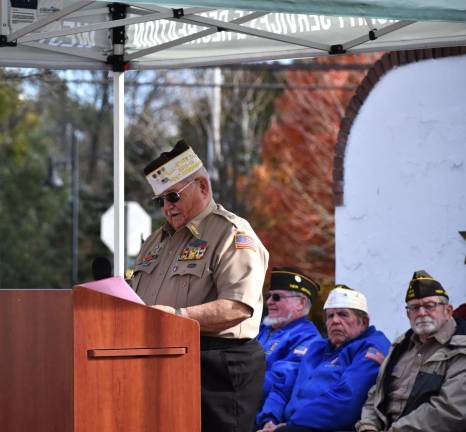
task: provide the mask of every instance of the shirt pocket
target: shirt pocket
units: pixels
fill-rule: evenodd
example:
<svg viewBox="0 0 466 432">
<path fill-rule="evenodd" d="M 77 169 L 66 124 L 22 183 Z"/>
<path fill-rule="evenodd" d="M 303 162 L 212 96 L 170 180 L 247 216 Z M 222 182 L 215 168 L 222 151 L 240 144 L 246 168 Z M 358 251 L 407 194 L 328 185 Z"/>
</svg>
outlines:
<svg viewBox="0 0 466 432">
<path fill-rule="evenodd" d="M 405 393 L 411 388 L 414 381 L 415 375 L 412 374 L 410 365 L 396 364 L 391 372 L 391 389 L 398 393 L 400 392 Z"/>
<path fill-rule="evenodd" d="M 173 266 L 171 276 L 172 281 L 171 285 L 176 287 L 176 307 L 185 307 L 203 303 L 202 282 L 206 265 L 206 262 L 200 262 L 196 260 L 183 262 L 177 261 Z"/>
<path fill-rule="evenodd" d="M 154 271 L 158 264 L 158 260 L 156 258 L 150 262 L 142 262 L 135 265 L 134 271 L 131 280 L 131 285 L 135 291 L 139 293 L 138 289 L 140 288 L 139 285 L 143 276 L 150 276 Z"/>
<path fill-rule="evenodd" d="M 144 262 L 137 263 L 134 269 L 134 274 L 142 273 L 151 274 L 157 266 L 159 261 L 158 258 L 156 258 L 149 262 Z"/>
</svg>

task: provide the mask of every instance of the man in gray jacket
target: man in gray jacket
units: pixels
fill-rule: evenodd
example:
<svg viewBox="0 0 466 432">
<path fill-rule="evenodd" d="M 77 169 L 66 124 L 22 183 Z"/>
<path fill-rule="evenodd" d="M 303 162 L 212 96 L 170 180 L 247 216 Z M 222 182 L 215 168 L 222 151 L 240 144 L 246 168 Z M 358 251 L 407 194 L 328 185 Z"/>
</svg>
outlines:
<svg viewBox="0 0 466 432">
<path fill-rule="evenodd" d="M 449 304 L 448 295 L 440 283 L 422 270 L 414 273 L 406 295 L 406 311 L 412 329 L 395 341 L 379 372 L 375 386 L 370 390 L 368 399 L 362 411 L 362 418 L 356 425 L 357 432 L 378 432 L 382 431 L 397 432 L 466 432 L 466 321 L 452 318 L 453 307 Z"/>
</svg>

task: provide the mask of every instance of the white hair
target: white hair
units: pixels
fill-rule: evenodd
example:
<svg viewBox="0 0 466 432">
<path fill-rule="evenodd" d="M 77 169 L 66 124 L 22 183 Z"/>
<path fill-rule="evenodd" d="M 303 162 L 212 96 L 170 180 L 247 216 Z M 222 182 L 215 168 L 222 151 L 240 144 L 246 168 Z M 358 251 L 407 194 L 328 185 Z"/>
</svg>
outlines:
<svg viewBox="0 0 466 432">
<path fill-rule="evenodd" d="M 212 196 L 212 187 L 211 183 L 210 176 L 207 170 L 204 166 L 201 166 L 198 170 L 188 176 L 184 181 L 187 183 L 198 178 L 203 177 L 208 181 L 209 189 L 210 196 Z"/>
<path fill-rule="evenodd" d="M 305 299 L 305 303 L 303 312 L 303 316 L 307 316 L 309 313 L 312 307 L 312 303 L 309 297 L 301 293 L 297 293 L 298 297 L 303 298 Z"/>
</svg>

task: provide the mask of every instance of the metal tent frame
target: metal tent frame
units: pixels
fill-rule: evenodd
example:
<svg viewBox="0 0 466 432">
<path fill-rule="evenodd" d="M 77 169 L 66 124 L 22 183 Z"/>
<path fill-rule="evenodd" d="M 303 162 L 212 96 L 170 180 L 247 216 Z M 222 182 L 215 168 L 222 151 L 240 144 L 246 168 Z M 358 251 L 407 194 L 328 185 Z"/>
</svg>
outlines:
<svg viewBox="0 0 466 432">
<path fill-rule="evenodd" d="M 0 66 L 31 67 L 43 67 L 65 69 L 110 69 L 114 71 L 114 186 L 115 226 L 114 274 L 122 276 L 124 269 L 124 71 L 132 69 L 174 68 L 224 64 L 245 61 L 255 61 L 389 50 L 466 45 L 466 6 L 459 0 L 429 2 L 430 7 L 424 7 L 421 0 L 411 2 L 416 6 L 408 9 L 395 0 L 371 1 L 363 9 L 356 0 L 335 1 L 300 0 L 290 1 L 238 1 L 234 5 L 238 10 L 231 9 L 227 1 L 201 0 L 185 1 L 185 5 L 172 7 L 159 5 L 165 0 L 144 3 L 131 1 L 125 3 L 84 0 L 56 0 L 61 7 L 54 7 L 42 14 L 31 13 L 30 22 L 16 23 L 14 16 L 29 16 L 27 11 L 21 15 L 13 5 L 25 6 L 19 0 L 0 0 Z M 358 12 L 358 16 L 347 16 L 353 12 Z"/>
</svg>

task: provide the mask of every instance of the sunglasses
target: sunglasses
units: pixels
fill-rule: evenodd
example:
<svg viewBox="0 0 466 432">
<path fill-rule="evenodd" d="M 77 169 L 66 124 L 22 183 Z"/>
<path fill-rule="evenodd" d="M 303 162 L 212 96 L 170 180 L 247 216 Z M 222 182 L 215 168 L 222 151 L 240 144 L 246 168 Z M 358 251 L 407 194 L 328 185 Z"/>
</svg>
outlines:
<svg viewBox="0 0 466 432">
<path fill-rule="evenodd" d="M 265 295 L 265 299 L 267 300 L 271 299 L 275 302 L 278 302 L 282 300 L 283 299 L 294 297 L 301 297 L 298 295 L 286 295 L 275 293 L 268 293 Z"/>
<path fill-rule="evenodd" d="M 193 179 L 185 185 L 178 191 L 172 191 L 167 193 L 167 194 L 155 197 L 152 198 L 153 202 L 159 207 L 162 208 L 164 205 L 164 201 L 166 200 L 170 203 L 175 203 L 181 200 L 181 193 L 191 184 L 197 180 L 198 179 Z"/>
</svg>

